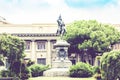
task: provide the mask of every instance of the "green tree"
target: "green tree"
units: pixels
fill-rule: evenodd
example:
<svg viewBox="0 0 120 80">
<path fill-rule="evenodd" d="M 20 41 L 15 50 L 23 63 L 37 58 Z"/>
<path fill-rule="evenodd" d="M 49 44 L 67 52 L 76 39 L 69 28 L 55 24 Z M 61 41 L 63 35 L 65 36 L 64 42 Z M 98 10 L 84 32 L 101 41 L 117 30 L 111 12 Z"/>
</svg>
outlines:
<svg viewBox="0 0 120 80">
<path fill-rule="evenodd" d="M 106 52 L 111 50 L 110 47 L 112 45 L 119 41 L 120 35 L 120 33 L 111 25 L 106 24 L 102 24 L 94 20 L 91 20 L 87 21 L 84 20 L 80 21 L 76 21 L 70 24 L 66 27 L 67 31 L 66 35 L 64 35 L 64 39 L 68 41 L 71 45 L 69 49 L 69 53 L 85 53 L 83 52 L 87 51 L 86 53 L 90 54 L 93 57 L 95 57 L 97 53 L 101 53 Z"/>
<path fill-rule="evenodd" d="M 118 76 L 120 79 L 120 51 L 110 51 L 112 52 L 108 52 L 104 53 L 101 59 L 101 68 L 102 76 L 103 80 L 117 80 Z"/>
<path fill-rule="evenodd" d="M 24 40 L 21 39 L 15 36 L 13 36 L 6 34 L 1 34 L 0 37 L 0 54 L 3 54 L 4 57 L 7 57 L 9 65 L 10 65 L 8 69 L 11 71 L 9 72 L 16 74 L 16 76 L 19 76 L 20 70 L 21 70 L 20 65 L 20 64 L 24 58 L 25 57 L 24 52 Z M 17 66 L 14 66 L 15 65 Z"/>
</svg>

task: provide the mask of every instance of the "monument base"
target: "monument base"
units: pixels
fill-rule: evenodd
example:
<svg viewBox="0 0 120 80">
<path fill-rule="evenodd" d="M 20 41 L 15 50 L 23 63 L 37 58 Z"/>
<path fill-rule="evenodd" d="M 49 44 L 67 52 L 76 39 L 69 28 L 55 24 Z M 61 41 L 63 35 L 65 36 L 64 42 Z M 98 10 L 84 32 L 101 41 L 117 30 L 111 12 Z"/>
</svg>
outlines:
<svg viewBox="0 0 120 80">
<path fill-rule="evenodd" d="M 43 76 L 50 77 L 67 76 L 65 77 L 69 76 L 69 69 L 72 64 L 70 60 L 68 58 L 68 48 L 70 45 L 70 44 L 66 42 L 68 41 L 62 40 L 58 40 L 54 45 L 56 52 L 56 57 L 54 61 L 52 61 L 52 68 L 48 70 L 43 72 Z"/>
<path fill-rule="evenodd" d="M 63 77 L 61 76 L 68 77 L 69 75 L 69 68 L 53 68 L 51 69 L 50 69 L 46 71 L 44 71 L 43 76 L 50 77 L 59 77 L 57 76 L 61 77 L 59 76 Z"/>
<path fill-rule="evenodd" d="M 57 61 L 53 61 L 52 64 L 52 68 L 70 68 L 70 67 L 72 64 L 70 60 L 66 60 L 60 61 L 62 60 L 55 60 Z"/>
</svg>

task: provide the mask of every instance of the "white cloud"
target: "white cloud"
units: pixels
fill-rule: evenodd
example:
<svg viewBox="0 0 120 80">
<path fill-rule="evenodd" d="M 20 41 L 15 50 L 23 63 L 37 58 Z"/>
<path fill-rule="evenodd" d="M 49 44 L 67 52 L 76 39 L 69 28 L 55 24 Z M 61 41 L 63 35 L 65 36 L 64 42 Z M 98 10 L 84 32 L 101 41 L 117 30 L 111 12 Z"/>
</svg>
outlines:
<svg viewBox="0 0 120 80">
<path fill-rule="evenodd" d="M 120 10 L 119 12 L 120 6 L 120 1 L 118 0 L 118 2 L 117 6 L 116 6 L 111 3 L 110 3 L 103 7 L 105 8 L 87 8 L 89 9 L 81 8 L 72 8 L 68 6 L 67 5 L 64 1 L 65 0 L 54 0 L 54 2 L 50 0 L 21 0 L 21 4 L 20 5 L 18 0 L 13 0 L 12 3 L 9 3 L 5 4 L 6 3 L 2 0 L 0 0 L 0 10 L 1 16 L 5 17 L 8 21 L 8 22 L 15 23 L 25 24 L 38 23 L 56 23 L 56 21 L 60 13 L 61 13 L 63 19 L 65 23 L 67 23 L 71 22 L 75 20 L 85 20 L 94 19 L 104 23 L 120 23 L 120 19 L 119 21 L 120 15 Z M 44 6 L 47 5 L 48 7 Z M 6 9 L 8 10 L 3 10 Z M 1 4 L 2 2 L 3 4 Z"/>
<path fill-rule="evenodd" d="M 7 15 L 6 14 L 8 21 L 9 21 L 13 23 L 56 23 L 56 20 L 60 13 L 60 12 L 64 11 L 63 8 L 65 9 L 67 7 L 64 2 L 64 0 L 55 0 L 54 3 L 49 0 L 28 0 L 30 1 L 26 0 L 21 0 L 22 6 L 23 7 L 18 7 L 17 9 L 13 8 L 15 10 L 14 13 Z M 45 6 L 41 4 L 48 4 L 49 7 L 43 7 Z M 38 7 L 35 6 L 38 5 Z"/>
<path fill-rule="evenodd" d="M 88 3 L 94 3 L 94 2 L 98 2 L 99 0 L 70 0 L 71 1 L 76 3 L 79 2 L 79 3 L 86 3 L 87 5 Z M 69 1 L 69 0 L 68 0 Z"/>
</svg>

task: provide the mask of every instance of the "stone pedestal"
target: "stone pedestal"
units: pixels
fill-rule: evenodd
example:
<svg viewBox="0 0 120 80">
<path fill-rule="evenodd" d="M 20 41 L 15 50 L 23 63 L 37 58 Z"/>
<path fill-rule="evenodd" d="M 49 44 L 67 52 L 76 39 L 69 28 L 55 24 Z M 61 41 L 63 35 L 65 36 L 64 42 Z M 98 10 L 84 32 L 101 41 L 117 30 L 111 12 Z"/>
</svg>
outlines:
<svg viewBox="0 0 120 80">
<path fill-rule="evenodd" d="M 68 47 L 71 45 L 64 40 L 59 40 L 55 43 L 57 44 L 54 44 L 54 45 L 56 52 L 56 57 L 57 55 L 56 59 L 52 62 L 52 69 L 48 70 L 43 73 L 44 76 L 68 76 L 69 74 L 69 69 L 72 64 L 70 60 L 68 58 Z"/>
<path fill-rule="evenodd" d="M 52 68 L 69 68 L 72 64 L 70 60 L 68 58 L 68 47 L 71 45 L 64 40 L 59 40 L 55 43 L 57 44 L 54 44 L 55 50 L 56 48 L 56 53 L 57 57 L 56 57 L 55 61 L 52 62 Z"/>
<path fill-rule="evenodd" d="M 52 64 L 52 68 L 68 68 L 72 65 L 70 60 L 66 60 L 62 61 L 58 60 L 56 62 L 55 60 Z"/>
<path fill-rule="evenodd" d="M 62 76 L 66 77 L 69 76 L 69 69 L 67 68 L 52 68 L 46 71 L 44 71 L 43 76 L 50 77 L 59 77 L 57 76 L 61 77 L 59 76 L 64 77 Z"/>
</svg>

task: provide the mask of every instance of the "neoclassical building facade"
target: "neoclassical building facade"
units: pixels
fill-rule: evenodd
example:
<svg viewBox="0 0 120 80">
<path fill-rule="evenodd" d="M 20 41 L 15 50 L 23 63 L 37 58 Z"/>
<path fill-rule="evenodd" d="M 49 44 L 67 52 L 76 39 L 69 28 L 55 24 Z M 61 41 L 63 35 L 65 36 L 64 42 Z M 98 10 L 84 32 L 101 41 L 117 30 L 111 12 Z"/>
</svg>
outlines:
<svg viewBox="0 0 120 80">
<path fill-rule="evenodd" d="M 21 24 L 0 24 L 0 34 L 4 33 L 11 34 L 15 36 L 17 36 L 24 40 L 25 42 L 25 53 L 26 55 L 25 60 L 29 60 L 30 59 L 36 63 L 41 64 L 47 65 L 51 65 L 53 59 L 54 60 L 56 58 L 54 46 L 53 48 L 53 44 L 57 41 L 55 40 L 59 39 L 59 36 L 56 35 L 57 28 L 57 24 L 23 24 L 25 25 Z"/>
</svg>

